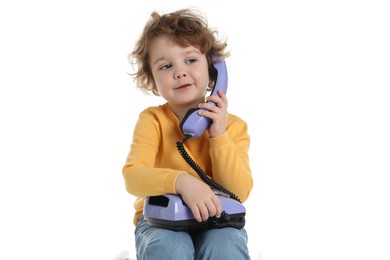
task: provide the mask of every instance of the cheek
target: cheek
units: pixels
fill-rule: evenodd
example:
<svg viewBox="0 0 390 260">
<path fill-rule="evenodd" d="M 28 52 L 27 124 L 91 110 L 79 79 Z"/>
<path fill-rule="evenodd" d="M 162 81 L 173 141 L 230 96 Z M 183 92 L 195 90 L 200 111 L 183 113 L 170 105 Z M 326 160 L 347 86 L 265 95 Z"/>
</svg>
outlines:
<svg viewBox="0 0 390 260">
<path fill-rule="evenodd" d="M 157 74 L 153 74 L 154 84 L 160 88 L 161 85 L 163 85 L 163 78 L 161 77 Z"/>
<path fill-rule="evenodd" d="M 159 89 L 164 88 L 167 84 L 167 80 L 163 77 L 157 77 L 156 79 L 155 77 L 155 81 L 156 87 L 157 85 Z"/>
<path fill-rule="evenodd" d="M 198 78 L 201 80 L 202 86 L 208 87 L 209 85 L 210 78 L 208 72 L 209 71 L 203 71 L 199 76 L 198 74 Z"/>
<path fill-rule="evenodd" d="M 170 88 L 170 81 L 164 77 L 159 77 L 155 78 L 155 87 L 158 92 L 162 95 L 166 92 L 165 90 Z"/>
</svg>

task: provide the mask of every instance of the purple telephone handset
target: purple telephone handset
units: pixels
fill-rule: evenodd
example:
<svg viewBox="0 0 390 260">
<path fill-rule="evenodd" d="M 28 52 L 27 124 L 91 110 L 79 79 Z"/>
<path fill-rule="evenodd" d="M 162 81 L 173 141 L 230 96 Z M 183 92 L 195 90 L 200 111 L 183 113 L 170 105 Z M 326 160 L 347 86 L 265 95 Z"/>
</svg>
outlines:
<svg viewBox="0 0 390 260">
<path fill-rule="evenodd" d="M 199 115 L 198 112 L 199 108 L 193 108 L 195 109 L 190 109 L 184 117 L 180 124 L 180 127 L 184 135 L 188 135 L 192 137 L 192 138 L 196 138 L 200 136 L 210 127 L 211 123 L 211 119 Z M 211 95 L 218 95 L 217 92 L 220 88 L 226 95 L 228 83 L 227 70 L 225 61 L 214 55 L 213 58 L 213 63 L 210 69 L 214 71 L 217 75 L 215 85 L 212 91 Z M 214 102 L 206 101 L 209 103 L 215 104 Z"/>
</svg>

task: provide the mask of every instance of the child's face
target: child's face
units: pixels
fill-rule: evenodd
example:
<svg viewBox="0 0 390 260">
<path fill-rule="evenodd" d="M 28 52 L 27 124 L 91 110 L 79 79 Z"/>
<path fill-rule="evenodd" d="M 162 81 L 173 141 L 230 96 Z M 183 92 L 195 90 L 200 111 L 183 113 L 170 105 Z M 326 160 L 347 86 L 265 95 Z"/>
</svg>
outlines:
<svg viewBox="0 0 390 260">
<path fill-rule="evenodd" d="M 199 103 L 204 102 L 205 97 L 209 83 L 208 65 L 206 55 L 201 53 L 196 47 L 190 46 L 184 48 L 174 44 L 164 35 L 154 39 L 150 49 L 150 64 L 157 90 L 162 97 L 172 105 L 179 106 L 197 107 Z"/>
</svg>

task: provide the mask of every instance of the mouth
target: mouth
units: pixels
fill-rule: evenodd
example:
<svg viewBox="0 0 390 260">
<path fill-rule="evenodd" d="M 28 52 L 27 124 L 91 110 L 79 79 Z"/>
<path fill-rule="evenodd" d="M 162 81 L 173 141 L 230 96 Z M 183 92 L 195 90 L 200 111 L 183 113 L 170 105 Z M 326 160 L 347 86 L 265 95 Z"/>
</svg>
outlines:
<svg viewBox="0 0 390 260">
<path fill-rule="evenodd" d="M 181 90 L 187 88 L 193 84 L 184 84 L 182 85 L 178 86 L 180 87 L 175 88 L 175 90 Z"/>
</svg>

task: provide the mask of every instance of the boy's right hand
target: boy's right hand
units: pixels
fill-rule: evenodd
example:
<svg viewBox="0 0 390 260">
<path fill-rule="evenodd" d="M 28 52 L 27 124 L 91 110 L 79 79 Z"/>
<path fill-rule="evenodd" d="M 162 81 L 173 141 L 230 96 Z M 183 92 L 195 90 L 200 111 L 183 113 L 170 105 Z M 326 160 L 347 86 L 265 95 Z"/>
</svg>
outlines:
<svg viewBox="0 0 390 260">
<path fill-rule="evenodd" d="M 209 186 L 202 181 L 187 173 L 183 171 L 178 177 L 176 181 L 176 192 L 181 195 L 182 198 L 187 205 L 191 210 L 194 217 L 198 222 L 205 221 L 210 217 L 216 216 L 218 219 L 220 216 L 222 211 L 222 207 L 220 199 L 214 193 Z"/>
</svg>

